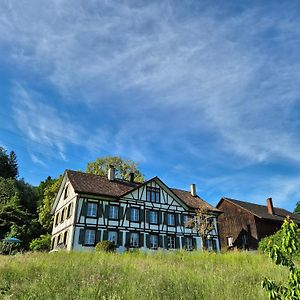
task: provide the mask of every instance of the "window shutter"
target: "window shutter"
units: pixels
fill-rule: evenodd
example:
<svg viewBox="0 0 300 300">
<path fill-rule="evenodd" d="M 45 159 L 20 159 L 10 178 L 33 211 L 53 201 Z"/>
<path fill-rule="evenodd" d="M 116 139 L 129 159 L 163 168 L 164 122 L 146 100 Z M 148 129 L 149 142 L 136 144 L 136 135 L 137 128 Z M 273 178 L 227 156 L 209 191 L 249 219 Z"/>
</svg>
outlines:
<svg viewBox="0 0 300 300">
<path fill-rule="evenodd" d="M 126 242 L 125 247 L 130 247 L 130 232 L 126 232 Z"/>
<path fill-rule="evenodd" d="M 144 222 L 145 220 L 145 210 L 144 209 L 140 209 L 139 214 L 140 214 L 139 217 L 140 217 L 139 220 L 140 222 Z"/>
<path fill-rule="evenodd" d="M 144 247 L 144 236 L 146 236 L 142 233 L 140 233 L 139 236 L 139 247 Z"/>
<path fill-rule="evenodd" d="M 186 237 L 182 236 L 184 237 L 181 237 L 182 247 L 182 249 L 186 249 Z"/>
<path fill-rule="evenodd" d="M 150 211 L 148 210 L 146 210 L 146 222 L 149 223 L 150 223 Z"/>
<path fill-rule="evenodd" d="M 97 230 L 96 233 L 95 241 L 96 245 L 100 240 L 101 236 L 101 230 Z"/>
<path fill-rule="evenodd" d="M 167 249 L 168 249 L 168 240 L 167 236 L 164 236 L 164 248 Z"/>
<path fill-rule="evenodd" d="M 123 233 L 124 232 L 120 231 L 118 233 L 118 245 L 121 246 L 123 245 Z"/>
<path fill-rule="evenodd" d="M 123 214 L 124 208 L 121 206 L 119 206 L 119 212 L 118 210 L 119 217 L 118 215 L 119 219 L 119 220 L 123 219 Z"/>
<path fill-rule="evenodd" d="M 108 240 L 108 232 L 109 231 L 105 230 L 103 232 L 103 240 Z"/>
<path fill-rule="evenodd" d="M 193 249 L 197 249 L 196 238 L 193 237 L 192 239 Z M 202 243 L 202 245 L 203 249 L 201 250 L 207 249 L 206 248 L 206 245 L 204 245 L 205 242 L 206 244 L 206 240 L 204 239 L 202 239 L 203 245 Z"/>
<path fill-rule="evenodd" d="M 179 215 L 175 213 L 174 216 L 174 220 L 175 226 L 178 226 L 179 221 L 178 223 L 178 217 Z"/>
<path fill-rule="evenodd" d="M 127 206 L 126 215 L 126 220 L 130 220 L 131 209 L 129 205 Z"/>
<path fill-rule="evenodd" d="M 86 216 L 87 214 L 87 203 L 88 202 L 84 201 L 82 206 L 82 210 L 81 214 L 82 216 Z"/>
<path fill-rule="evenodd" d="M 84 243 L 85 234 L 85 230 L 84 229 L 80 229 L 79 238 L 79 244 L 83 245 Z"/>
<path fill-rule="evenodd" d="M 146 237 L 146 244 L 147 248 L 150 248 L 150 234 L 147 234 Z"/>
<path fill-rule="evenodd" d="M 175 247 L 176 249 L 180 249 L 180 244 L 179 237 L 176 236 L 175 239 Z"/>
<path fill-rule="evenodd" d="M 162 222 L 162 212 L 160 211 L 158 211 L 158 224 L 159 226 Z"/>
<path fill-rule="evenodd" d="M 163 248 L 164 247 L 163 242 L 163 236 L 160 235 L 159 238 L 159 247 Z"/>
<path fill-rule="evenodd" d="M 167 214 L 168 213 L 164 212 L 163 211 L 162 216 L 163 222 L 162 220 L 163 225 L 166 225 L 167 221 Z"/>
<path fill-rule="evenodd" d="M 97 214 L 98 218 L 102 217 L 103 213 L 103 207 L 101 201 L 98 205 L 97 210 Z"/>
<path fill-rule="evenodd" d="M 212 246 L 214 251 L 217 251 L 217 244 L 215 239 L 212 239 Z"/>
<path fill-rule="evenodd" d="M 177 219 L 178 221 L 177 226 L 181 226 L 182 224 L 181 214 L 177 214 Z"/>
<path fill-rule="evenodd" d="M 105 205 L 105 218 L 108 219 L 109 215 L 109 205 Z"/>
</svg>

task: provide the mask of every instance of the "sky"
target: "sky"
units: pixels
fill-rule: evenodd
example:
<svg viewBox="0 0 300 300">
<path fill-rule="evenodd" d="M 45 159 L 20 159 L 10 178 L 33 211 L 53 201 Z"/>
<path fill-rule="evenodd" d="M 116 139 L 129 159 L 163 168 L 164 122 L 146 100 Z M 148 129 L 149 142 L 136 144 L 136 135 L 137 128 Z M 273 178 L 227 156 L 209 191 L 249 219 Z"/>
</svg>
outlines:
<svg viewBox="0 0 300 300">
<path fill-rule="evenodd" d="M 101 156 L 116 155 L 136 161 L 147 180 L 157 175 L 169 186 L 188 190 L 191 183 L 197 184 L 197 194 L 215 206 L 222 196 L 263 204 L 272 196 L 274 205 L 293 210 L 300 197 L 300 7 L 299 1 L 189 1 L 185 0 L 171 1 L 89 1 L 65 0 L 43 1 L 4 1 L 0 2 L 0 144 L 9 151 L 14 150 L 18 158 L 20 176 L 35 186 L 49 175 L 54 178 L 68 169 L 84 171 L 87 163 Z"/>
</svg>

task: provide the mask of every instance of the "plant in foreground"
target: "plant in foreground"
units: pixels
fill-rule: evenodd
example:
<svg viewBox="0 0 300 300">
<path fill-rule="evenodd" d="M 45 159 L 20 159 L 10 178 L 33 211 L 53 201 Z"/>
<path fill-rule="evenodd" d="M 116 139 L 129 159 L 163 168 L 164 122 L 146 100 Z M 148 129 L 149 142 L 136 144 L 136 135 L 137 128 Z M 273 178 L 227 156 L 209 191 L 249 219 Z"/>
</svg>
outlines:
<svg viewBox="0 0 300 300">
<path fill-rule="evenodd" d="M 280 245 L 274 244 L 269 244 L 267 248 L 270 257 L 275 263 L 277 265 L 286 266 L 289 270 L 289 274 L 288 281 L 286 285 L 281 285 L 274 282 L 273 280 L 266 278 L 262 281 L 262 287 L 269 292 L 269 298 L 273 300 L 274 299 L 296 300 L 300 299 L 300 269 L 296 267 L 296 266 L 293 260 L 295 255 L 299 251 L 300 241 L 299 236 L 297 231 L 298 227 L 296 223 L 294 223 L 288 216 L 283 224 L 281 229 L 283 234 Z"/>
<path fill-rule="evenodd" d="M 110 241 L 104 240 L 105 241 L 98 242 L 96 246 L 95 247 L 95 251 L 98 252 L 114 252 L 116 247 L 115 247 L 114 243 Z"/>
</svg>

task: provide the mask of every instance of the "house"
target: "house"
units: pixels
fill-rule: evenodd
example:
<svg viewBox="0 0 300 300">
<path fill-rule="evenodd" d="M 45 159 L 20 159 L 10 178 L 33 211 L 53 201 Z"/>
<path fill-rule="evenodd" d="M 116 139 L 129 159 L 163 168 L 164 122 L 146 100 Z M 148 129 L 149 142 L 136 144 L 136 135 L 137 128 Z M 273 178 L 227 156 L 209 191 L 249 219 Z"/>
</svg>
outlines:
<svg viewBox="0 0 300 300">
<path fill-rule="evenodd" d="M 184 225 L 195 215 L 195 209 L 201 208 L 209 211 L 214 227 L 205 241 L 208 249 L 219 251 L 219 244 L 217 226 L 217 217 L 221 212 L 196 195 L 196 186 L 191 184 L 191 192 L 170 188 L 159 178 L 155 177 L 143 183 L 134 182 L 134 174 L 131 174 L 129 182 L 115 178 L 115 168 L 110 167 L 107 177 L 69 170 L 65 171 L 62 182 L 51 212 L 54 216 L 54 221 L 52 233 L 52 249 L 63 248 L 70 250 L 91 250 L 98 241 L 109 240 L 115 243 L 118 251 L 122 251 L 129 248 L 155 249 L 202 249 L 202 239 L 198 236 L 193 228 L 188 228 Z"/>
<path fill-rule="evenodd" d="M 297 223 L 300 224 L 300 216 L 292 213 L 284 209 L 273 207 L 272 197 L 267 199 L 267 205 L 260 205 L 248 202 L 222 197 L 216 207 L 224 213 L 218 218 L 219 231 L 222 251 L 223 250 L 235 248 L 240 249 L 257 249 L 259 240 L 265 237 L 273 234 L 280 229 L 283 223 L 284 219 L 288 216 Z"/>
</svg>

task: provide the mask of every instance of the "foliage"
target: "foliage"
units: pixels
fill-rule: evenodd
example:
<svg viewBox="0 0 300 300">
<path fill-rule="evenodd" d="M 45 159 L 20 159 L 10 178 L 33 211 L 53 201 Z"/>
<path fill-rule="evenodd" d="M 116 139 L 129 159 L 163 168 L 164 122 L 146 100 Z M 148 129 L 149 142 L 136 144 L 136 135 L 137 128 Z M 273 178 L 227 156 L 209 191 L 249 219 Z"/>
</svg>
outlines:
<svg viewBox="0 0 300 300">
<path fill-rule="evenodd" d="M 143 174 L 139 171 L 138 167 L 138 163 L 131 161 L 133 160 L 125 159 L 125 160 L 119 157 L 115 156 L 105 156 L 107 157 L 102 157 L 98 158 L 93 162 L 88 163 L 86 168 L 86 172 L 89 173 L 105 176 L 107 175 L 108 171 L 110 165 L 113 165 L 115 169 L 116 173 L 116 178 L 118 178 L 128 180 L 130 179 L 130 173 L 134 172 L 135 176 L 135 181 L 138 182 L 144 182 L 145 180 Z"/>
<path fill-rule="evenodd" d="M 288 218 L 284 222 L 281 229 L 282 238 L 280 244 L 270 244 L 267 250 L 271 259 L 275 262 L 275 264 L 287 267 L 289 271 L 288 281 L 286 285 L 275 284 L 275 281 L 265 278 L 262 283 L 262 287 L 269 292 L 269 299 L 280 299 L 295 300 L 300 299 L 300 269 L 296 267 L 294 260 L 295 256 L 299 250 L 300 245 L 300 241 L 298 229 L 298 225 Z"/>
<path fill-rule="evenodd" d="M 42 226 L 46 234 L 47 233 L 51 233 L 52 228 L 53 224 L 53 217 L 51 214 L 51 210 L 54 203 L 55 198 L 60 186 L 62 180 L 62 176 L 60 176 L 60 177 L 56 179 L 51 179 L 53 178 L 49 177 L 44 181 L 46 182 L 41 182 L 41 183 L 38 188 L 39 198 L 38 216 L 39 222 Z"/>
<path fill-rule="evenodd" d="M 99 299 L 107 300 L 118 299 L 170 299 L 174 300 L 187 299 L 200 299 L 211 300 L 222 299 L 264 300 L 269 297 L 260 286 L 261 278 L 265 276 L 272 276 L 277 281 L 282 281 L 288 272 L 276 266 L 262 254 L 243 252 L 232 252 L 221 255 L 207 252 L 192 252 L 180 251 L 176 252 L 136 253 L 127 252 L 121 255 L 102 252 L 95 253 L 67 252 L 57 251 L 59 252 L 47 253 L 36 252 L 16 256 L 12 259 L 6 256 L 0 256 L 0 298 L 17 300 L 26 299 L 58 299 L 62 300 Z"/>
<path fill-rule="evenodd" d="M 104 240 L 105 241 L 98 242 L 96 246 L 95 247 L 95 251 L 98 252 L 113 252 L 115 251 L 115 247 L 114 243 L 110 241 Z"/>
<path fill-rule="evenodd" d="M 16 254 L 16 253 L 21 251 L 21 245 L 18 243 L 12 243 L 4 242 L 0 242 L 0 255 L 5 255 Z"/>
<path fill-rule="evenodd" d="M 16 155 L 14 151 L 11 151 L 8 155 L 7 152 L 3 147 L 0 147 L 0 177 L 2 177 L 6 179 L 9 178 L 16 178 L 18 174 L 18 168 Z"/>
<path fill-rule="evenodd" d="M 296 209 L 295 207 L 294 213 L 299 214 L 300 214 L 300 202 L 299 200 L 296 204 Z"/>
<path fill-rule="evenodd" d="M 33 240 L 31 242 L 29 247 L 31 251 L 50 251 L 51 241 L 51 234 L 44 234 L 46 235 L 41 235 L 40 237 Z"/>
<path fill-rule="evenodd" d="M 196 211 L 196 215 L 184 225 L 189 228 L 193 228 L 197 231 L 198 235 L 202 237 L 203 240 L 205 240 L 211 231 L 215 228 L 214 225 L 214 217 L 205 209 L 197 209 Z M 204 241 L 203 245 L 205 248 L 206 244 Z"/>
</svg>

